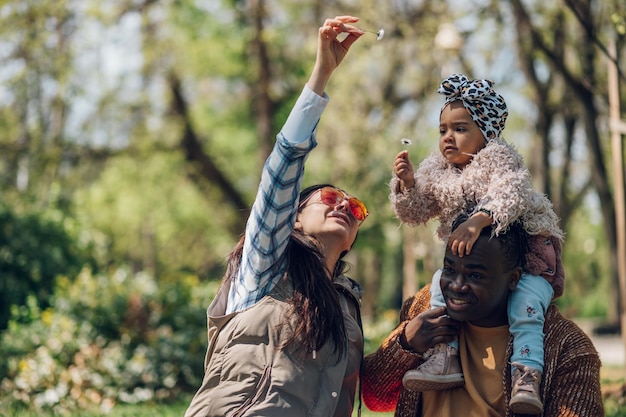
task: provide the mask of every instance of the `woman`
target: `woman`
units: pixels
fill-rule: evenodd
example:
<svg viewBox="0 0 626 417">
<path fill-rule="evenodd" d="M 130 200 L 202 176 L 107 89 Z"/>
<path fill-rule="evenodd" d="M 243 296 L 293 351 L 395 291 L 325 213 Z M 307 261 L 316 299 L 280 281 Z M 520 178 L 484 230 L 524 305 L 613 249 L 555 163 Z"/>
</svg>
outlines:
<svg viewBox="0 0 626 417">
<path fill-rule="evenodd" d="M 222 287 L 208 310 L 208 344 L 204 379 L 185 416 L 351 416 L 363 351 L 363 342 L 359 312 L 361 286 L 343 275 L 345 264 L 342 259 L 354 243 L 358 228 L 367 216 L 367 209 L 361 201 L 328 184 L 310 187 L 299 193 L 306 157 L 316 145 L 314 131 L 329 98 L 323 91 L 332 73 L 342 61 L 350 47 L 364 32 L 350 24 L 359 21 L 354 16 L 340 16 L 326 21 L 319 31 L 317 58 L 312 74 L 277 138 L 276 144 L 264 167 L 257 195 L 243 237 L 230 255 Z M 343 41 L 336 40 L 340 33 L 348 33 Z"/>
</svg>

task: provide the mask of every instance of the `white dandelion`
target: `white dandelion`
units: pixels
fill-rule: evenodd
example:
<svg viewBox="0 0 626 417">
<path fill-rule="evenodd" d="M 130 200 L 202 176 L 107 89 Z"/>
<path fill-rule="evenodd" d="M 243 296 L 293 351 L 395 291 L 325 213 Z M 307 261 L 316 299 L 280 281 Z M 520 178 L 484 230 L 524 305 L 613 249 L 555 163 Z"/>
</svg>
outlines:
<svg viewBox="0 0 626 417">
<path fill-rule="evenodd" d="M 377 36 L 377 40 L 379 41 L 383 39 L 385 34 L 385 32 L 383 28 L 381 28 L 377 31 L 367 30 L 362 30 L 365 32 L 374 34 Z"/>
</svg>

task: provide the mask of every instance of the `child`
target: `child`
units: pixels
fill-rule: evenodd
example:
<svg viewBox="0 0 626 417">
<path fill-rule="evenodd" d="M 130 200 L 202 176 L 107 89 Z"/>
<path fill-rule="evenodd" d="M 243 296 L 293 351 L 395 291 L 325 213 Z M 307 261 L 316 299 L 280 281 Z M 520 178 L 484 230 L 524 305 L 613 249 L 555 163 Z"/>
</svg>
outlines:
<svg viewBox="0 0 626 417">
<path fill-rule="evenodd" d="M 440 115 L 440 128 L 439 153 L 433 153 L 422 162 L 417 171 L 413 170 L 406 149 L 397 155 L 394 164 L 394 175 L 390 183 L 392 206 L 399 220 L 412 226 L 422 224 L 433 218 L 439 219 L 438 236 L 443 240 L 447 240 L 456 255 L 469 254 L 482 228 L 493 222 L 495 235 L 505 230 L 512 222 L 519 219 L 531 237 L 530 248 L 532 252 L 527 259 L 527 271 L 509 298 L 509 329 L 514 338 L 512 361 L 513 392 L 509 406 L 516 413 L 541 414 L 543 406 L 539 394 L 540 379 L 543 372 L 543 334 L 544 314 L 551 300 L 562 294 L 564 277 L 561 261 L 561 241 L 564 235 L 558 226 L 558 219 L 548 198 L 532 189 L 530 174 L 524 165 L 522 156 L 500 137 L 508 115 L 505 100 L 492 89 L 493 82 L 486 80 L 470 80 L 463 75 L 455 74 L 442 82 L 437 92 L 446 96 Z M 464 381 L 458 357 L 458 340 L 447 344 L 440 344 L 424 353 L 424 361 L 417 369 L 406 372 L 403 381 L 405 388 L 416 391 L 440 390 L 462 385 Z M 446 306 L 439 285 L 440 270 L 434 275 L 431 287 L 431 307 Z M 451 229 L 452 221 L 461 213 L 468 213 L 471 217 L 452 233 Z"/>
</svg>

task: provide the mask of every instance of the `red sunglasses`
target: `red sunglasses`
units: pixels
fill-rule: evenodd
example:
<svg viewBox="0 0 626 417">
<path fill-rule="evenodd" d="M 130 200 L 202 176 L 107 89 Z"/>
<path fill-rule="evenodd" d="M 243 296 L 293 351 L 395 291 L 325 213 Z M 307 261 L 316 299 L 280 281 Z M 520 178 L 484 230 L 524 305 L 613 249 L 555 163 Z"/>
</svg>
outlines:
<svg viewBox="0 0 626 417">
<path fill-rule="evenodd" d="M 339 189 L 332 187 L 324 187 L 320 189 L 320 202 L 330 207 L 335 207 L 345 200 L 348 200 L 350 211 L 354 218 L 361 223 L 366 219 L 369 214 L 367 208 L 363 202 L 357 198 L 349 195 Z M 300 203 L 299 207 L 300 209 L 318 192 L 313 192 L 304 200 Z"/>
</svg>

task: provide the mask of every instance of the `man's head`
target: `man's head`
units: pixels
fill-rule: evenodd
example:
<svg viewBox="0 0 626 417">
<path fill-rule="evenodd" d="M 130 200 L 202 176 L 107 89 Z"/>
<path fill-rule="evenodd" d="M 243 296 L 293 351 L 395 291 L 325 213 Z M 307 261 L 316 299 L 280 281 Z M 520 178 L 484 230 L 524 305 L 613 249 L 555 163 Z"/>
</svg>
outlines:
<svg viewBox="0 0 626 417">
<path fill-rule="evenodd" d="M 492 237 L 492 226 L 483 229 L 470 254 L 462 257 L 455 256 L 448 245 L 445 255 L 440 285 L 446 302 L 448 314 L 451 318 L 461 321 L 469 321 L 478 326 L 491 327 L 507 324 L 507 304 L 510 291 L 514 290 L 521 276 L 527 247 L 526 234 L 520 224 L 514 223 L 504 232 Z M 454 229 L 468 217 L 458 218 L 453 227 Z"/>
</svg>

